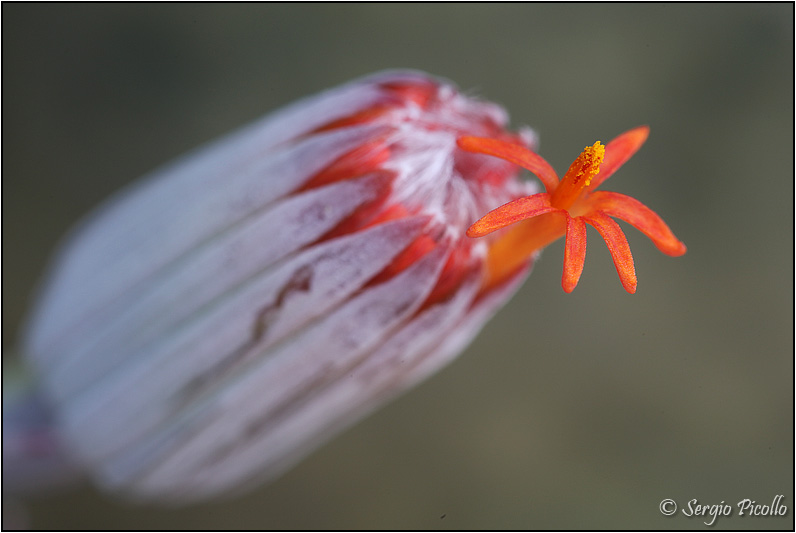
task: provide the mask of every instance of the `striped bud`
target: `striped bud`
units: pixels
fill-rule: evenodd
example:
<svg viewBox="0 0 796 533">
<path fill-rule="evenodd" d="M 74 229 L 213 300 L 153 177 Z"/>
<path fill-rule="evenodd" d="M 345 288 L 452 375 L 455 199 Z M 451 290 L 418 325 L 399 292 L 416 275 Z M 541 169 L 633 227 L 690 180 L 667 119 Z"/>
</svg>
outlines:
<svg viewBox="0 0 796 533">
<path fill-rule="evenodd" d="M 27 330 L 25 351 L 40 376 L 39 388 L 54 412 L 58 433 L 77 462 L 101 487 L 145 499 L 188 502 L 247 488 L 278 475 L 337 432 L 426 377 L 455 357 L 523 281 L 532 258 L 504 278 L 486 282 L 485 267 L 492 236 L 472 240 L 465 235 L 468 226 L 505 202 L 537 192 L 532 184 L 518 180 L 514 163 L 460 149 L 455 141 L 463 135 L 492 138 L 533 147 L 532 131 L 506 132 L 507 115 L 498 106 L 466 97 L 449 84 L 415 72 L 389 72 L 371 76 L 297 102 L 137 182 L 101 206 L 78 226 L 57 255 Z"/>
</svg>

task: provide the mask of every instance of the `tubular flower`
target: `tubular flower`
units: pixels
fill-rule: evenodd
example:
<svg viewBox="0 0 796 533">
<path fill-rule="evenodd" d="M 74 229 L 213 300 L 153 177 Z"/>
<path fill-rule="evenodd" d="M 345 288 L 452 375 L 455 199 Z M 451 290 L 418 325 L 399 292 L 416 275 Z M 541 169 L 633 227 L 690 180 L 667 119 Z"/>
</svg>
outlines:
<svg viewBox="0 0 796 533">
<path fill-rule="evenodd" d="M 619 136 L 604 146 L 599 141 L 584 149 L 561 180 L 550 165 L 541 156 L 526 148 L 503 140 L 466 136 L 458 139 L 458 145 L 466 151 L 496 156 L 521 166 L 536 174 L 545 186 L 546 192 L 518 198 L 488 213 L 470 227 L 467 232 L 468 237 L 481 237 L 511 225 L 509 230 L 491 243 L 486 286 L 500 280 L 527 257 L 562 236 L 566 235 L 562 288 L 568 293 L 574 291 L 583 270 L 586 250 L 586 224 L 592 225 L 606 242 L 623 286 L 628 293 L 635 293 L 637 285 L 634 263 L 626 237 L 617 223 L 609 217 L 615 217 L 628 222 L 649 237 L 662 253 L 672 256 L 682 256 L 687 250 L 657 214 L 635 199 L 619 193 L 595 190 L 635 153 L 648 138 L 649 128 L 643 125 Z"/>
<path fill-rule="evenodd" d="M 275 477 L 333 435 L 387 400 L 431 374 L 459 353 L 530 272 L 531 255 L 513 263 L 510 271 L 485 284 L 491 238 L 473 240 L 464 235 L 471 222 L 490 209 L 536 192 L 534 184 L 519 180 L 515 164 L 457 149 L 457 138 L 474 134 L 533 148 L 533 132 L 506 132 L 507 116 L 499 106 L 462 96 L 450 85 L 416 72 L 393 72 L 372 76 L 300 101 L 140 181 L 98 209 L 67 240 L 56 259 L 29 324 L 24 349 L 40 377 L 35 405 L 53 409 L 32 429 L 19 422 L 4 434 L 5 484 L 28 480 L 40 457 L 26 453 L 33 438 L 63 445 L 68 453 L 51 453 L 50 458 L 68 457 L 104 488 L 146 499 L 188 501 L 207 498 Z M 47 433 L 40 422 L 52 418 L 55 426 Z"/>
<path fill-rule="evenodd" d="M 56 258 L 31 317 L 22 349 L 38 373 L 37 387 L 4 414 L 4 487 L 20 486 L 83 471 L 104 488 L 143 499 L 188 503 L 247 488 L 280 474 L 339 431 L 442 367 L 461 351 L 526 278 L 537 250 L 566 233 L 565 291 L 577 284 L 585 252 L 585 223 L 595 226 L 608 243 L 626 288 L 635 290 L 632 260 L 624 236 L 609 216 L 621 217 L 645 232 L 666 253 L 677 255 L 685 250 L 656 215 L 639 203 L 621 195 L 592 190 L 622 164 L 646 139 L 646 128 L 627 133 L 603 148 L 599 143 L 584 151 L 560 183 L 552 168 L 537 154 L 532 130 L 506 131 L 507 114 L 496 105 L 465 97 L 449 84 L 417 72 L 389 72 L 368 77 L 298 102 L 139 181 L 92 213 L 68 238 Z M 517 163 L 538 174 L 548 192 L 539 194 L 534 183 L 519 180 Z"/>
</svg>

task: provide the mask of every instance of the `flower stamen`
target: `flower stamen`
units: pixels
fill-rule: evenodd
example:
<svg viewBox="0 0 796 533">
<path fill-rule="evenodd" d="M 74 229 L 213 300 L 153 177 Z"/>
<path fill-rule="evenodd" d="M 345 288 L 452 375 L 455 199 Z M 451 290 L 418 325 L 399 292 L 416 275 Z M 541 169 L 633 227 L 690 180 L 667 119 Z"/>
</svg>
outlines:
<svg viewBox="0 0 796 533">
<path fill-rule="evenodd" d="M 558 209 L 568 210 L 581 194 L 590 184 L 594 176 L 598 174 L 605 154 L 605 148 L 598 140 L 593 146 L 585 148 L 575 161 L 571 165 L 561 182 L 552 195 L 550 202 L 552 206 Z"/>
</svg>

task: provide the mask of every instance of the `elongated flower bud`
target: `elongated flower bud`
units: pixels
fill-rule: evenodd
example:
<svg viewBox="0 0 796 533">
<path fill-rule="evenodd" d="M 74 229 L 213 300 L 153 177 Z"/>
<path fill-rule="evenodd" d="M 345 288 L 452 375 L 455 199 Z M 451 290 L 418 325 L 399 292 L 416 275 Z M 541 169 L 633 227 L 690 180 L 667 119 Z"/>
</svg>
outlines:
<svg viewBox="0 0 796 533">
<path fill-rule="evenodd" d="M 528 254 L 499 277 L 487 274 L 487 256 L 495 236 L 467 238 L 466 229 L 484 214 L 508 202 L 538 192 L 532 183 L 519 181 L 515 164 L 458 147 L 461 136 L 485 137 L 533 149 L 533 132 L 508 133 L 502 108 L 461 95 L 450 85 L 416 72 L 394 72 L 375 75 L 302 100 L 138 182 L 99 208 L 67 239 L 52 268 L 27 331 L 25 350 L 40 376 L 40 388 L 54 411 L 59 434 L 76 460 L 102 487 L 148 499 L 192 501 L 247 487 L 276 476 L 340 430 L 441 367 L 460 352 L 526 276 L 533 254 Z"/>
</svg>

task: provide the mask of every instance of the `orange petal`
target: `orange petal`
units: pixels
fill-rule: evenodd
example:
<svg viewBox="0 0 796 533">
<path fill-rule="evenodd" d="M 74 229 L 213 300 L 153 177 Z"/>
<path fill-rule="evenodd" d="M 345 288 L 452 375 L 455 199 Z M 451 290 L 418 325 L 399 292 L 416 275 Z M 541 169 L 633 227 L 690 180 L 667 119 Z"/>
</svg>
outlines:
<svg viewBox="0 0 796 533">
<path fill-rule="evenodd" d="M 656 213 L 634 198 L 619 193 L 604 191 L 594 191 L 587 201 L 591 209 L 605 212 L 609 216 L 616 217 L 629 223 L 650 238 L 660 251 L 671 256 L 680 256 L 686 252 L 686 246 L 678 240 L 670 229 Z"/>
<path fill-rule="evenodd" d="M 593 190 L 613 174 L 619 168 L 637 152 L 646 140 L 649 134 L 649 126 L 641 126 L 628 131 L 620 135 L 608 143 L 605 148 L 605 155 L 600 168 L 600 172 L 590 181 L 589 190 Z"/>
<path fill-rule="evenodd" d="M 536 175 L 542 182 L 547 192 L 552 193 L 558 185 L 559 179 L 555 171 L 549 163 L 537 154 L 522 146 L 494 139 L 468 136 L 464 136 L 457 139 L 457 145 L 465 151 L 495 156 L 523 167 Z"/>
<path fill-rule="evenodd" d="M 550 204 L 550 195 L 546 193 L 541 193 L 520 198 L 503 205 L 491 211 L 472 225 L 467 231 L 467 236 L 474 238 L 483 236 L 514 223 L 556 210 Z"/>
<path fill-rule="evenodd" d="M 567 216 L 567 222 L 566 239 L 564 259 L 564 267 L 562 279 L 562 287 L 565 292 L 571 293 L 577 285 L 583 271 L 585 259 L 587 238 L 586 227 L 584 220 L 580 217 L 573 217 Z"/>
<path fill-rule="evenodd" d="M 567 212 L 556 210 L 515 224 L 497 236 L 489 245 L 489 250 L 487 258 L 487 275 L 484 287 L 488 288 L 505 280 L 519 268 L 529 262 L 535 253 L 565 235 Z"/>
<path fill-rule="evenodd" d="M 593 212 L 583 218 L 598 231 L 606 243 L 611 254 L 622 284 L 626 291 L 632 294 L 636 292 L 637 282 L 633 260 L 629 245 L 625 236 L 618 224 L 602 212 Z"/>
</svg>

